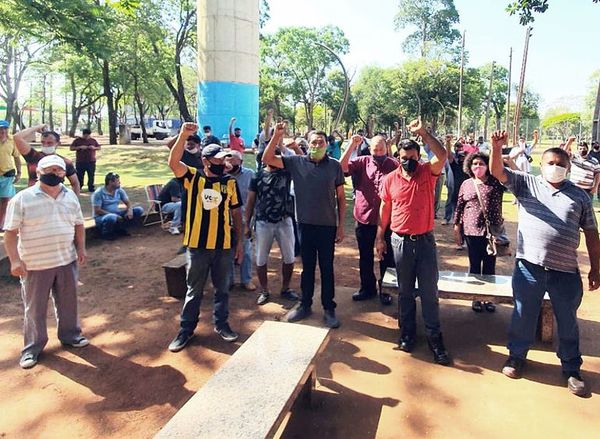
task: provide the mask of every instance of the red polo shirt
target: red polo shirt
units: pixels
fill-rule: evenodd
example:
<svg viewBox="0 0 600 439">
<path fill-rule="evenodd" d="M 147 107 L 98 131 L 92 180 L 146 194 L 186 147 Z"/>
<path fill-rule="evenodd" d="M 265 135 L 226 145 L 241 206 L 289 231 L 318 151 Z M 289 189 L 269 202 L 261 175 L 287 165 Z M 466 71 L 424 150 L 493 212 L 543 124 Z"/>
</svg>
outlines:
<svg viewBox="0 0 600 439">
<path fill-rule="evenodd" d="M 387 203 L 391 203 L 392 208 L 391 215 L 391 230 L 399 234 L 422 234 L 432 231 L 434 226 L 434 195 L 436 180 L 439 176 L 431 174 L 431 163 L 419 163 L 415 174 L 409 179 L 403 176 L 401 167 L 385 176 L 380 191 L 380 198 Z"/>
<path fill-rule="evenodd" d="M 231 134 L 230 133 L 229 140 L 230 138 L 229 147 L 233 150 L 235 150 L 240 152 L 243 154 L 245 150 L 244 141 L 245 140 L 241 137 L 236 137 L 235 135 Z"/>
</svg>

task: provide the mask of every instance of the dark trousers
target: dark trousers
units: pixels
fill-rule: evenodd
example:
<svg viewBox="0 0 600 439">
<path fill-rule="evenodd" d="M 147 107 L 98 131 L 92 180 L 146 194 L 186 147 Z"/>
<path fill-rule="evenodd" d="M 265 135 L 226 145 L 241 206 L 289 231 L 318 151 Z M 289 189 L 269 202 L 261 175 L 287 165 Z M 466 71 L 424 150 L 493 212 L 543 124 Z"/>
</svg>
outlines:
<svg viewBox="0 0 600 439">
<path fill-rule="evenodd" d="M 464 238 L 467 245 L 469 261 L 469 272 L 473 274 L 491 275 L 495 275 L 496 256 L 488 255 L 487 251 L 488 239 L 484 236 L 471 236 L 465 235 Z"/>
<path fill-rule="evenodd" d="M 437 261 L 437 255 L 435 239 L 433 233 L 423 235 L 414 240 L 393 233 L 391 238 L 396 266 L 399 297 L 398 302 L 402 336 L 414 337 L 416 330 L 416 316 L 415 281 L 418 281 L 418 291 L 421 301 L 421 308 L 427 337 L 435 337 L 440 336 L 439 306 L 437 282 L 439 275 Z"/>
<path fill-rule="evenodd" d="M 302 306 L 308 308 L 312 306 L 314 293 L 316 265 L 318 260 L 319 268 L 321 276 L 321 299 L 322 305 L 325 310 L 333 310 L 336 306 L 334 299 L 334 271 L 333 267 L 335 243 L 335 238 L 338 227 L 332 226 L 323 226 L 298 223 L 301 255 L 303 266 L 301 277 L 301 285 L 302 295 L 301 302 Z"/>
<path fill-rule="evenodd" d="M 85 187 L 84 186 L 84 178 L 86 172 L 88 176 L 88 190 L 91 192 L 95 191 L 94 180 L 96 166 L 96 162 L 76 162 L 76 172 L 79 183 L 81 188 Z"/>
<path fill-rule="evenodd" d="M 356 224 L 355 233 L 358 245 L 359 255 L 360 290 L 370 294 L 375 294 L 377 291 L 377 280 L 374 273 L 374 247 L 377 230 L 377 225 L 364 224 L 357 222 Z M 393 255 L 393 251 L 391 247 L 391 230 L 386 231 L 385 238 L 388 249 L 384 259 L 379 262 L 380 279 L 383 279 L 386 268 L 395 266 Z"/>
</svg>

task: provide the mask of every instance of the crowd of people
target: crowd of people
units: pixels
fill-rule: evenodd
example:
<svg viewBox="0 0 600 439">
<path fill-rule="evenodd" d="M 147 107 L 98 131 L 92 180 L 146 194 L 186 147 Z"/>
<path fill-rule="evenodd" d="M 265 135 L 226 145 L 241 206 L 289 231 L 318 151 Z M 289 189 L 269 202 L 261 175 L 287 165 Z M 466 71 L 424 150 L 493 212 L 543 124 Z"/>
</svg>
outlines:
<svg viewBox="0 0 600 439">
<path fill-rule="evenodd" d="M 435 363 L 448 366 L 452 362 L 442 336 L 438 295 L 438 259 L 433 223 L 442 209 L 443 225 L 452 224 L 458 250 L 467 247 L 470 274 L 495 275 L 496 256 L 489 248 L 490 228 L 503 226 L 502 205 L 504 191 L 513 192 L 519 209 L 515 267 L 512 278 L 514 305 L 508 340 L 509 356 L 501 371 L 510 378 L 520 378 L 531 345 L 544 294 L 548 292 L 558 324 L 559 344 L 558 355 L 571 392 L 582 396 L 587 388 L 580 374 L 581 360 L 576 314 L 584 291 L 576 258 L 580 228 L 584 234 L 590 259 L 589 290 L 600 287 L 600 247 L 592 200 L 600 185 L 600 146 L 579 143 L 577 152 L 572 151 L 574 136 L 559 147 L 547 149 L 541 155 L 541 176 L 531 175 L 531 154 L 540 142 L 536 131 L 531 146 L 523 138 L 511 149 L 506 132 L 494 132 L 489 143 L 481 138 L 437 138 L 418 118 L 401 130 L 397 123 L 392 137 L 383 132 L 370 137 L 361 130 L 346 140 L 339 132 L 309 131 L 304 135 L 289 136 L 287 123 L 268 111 L 263 128 L 253 141 L 257 172 L 244 166 L 244 153 L 250 151 L 232 117 L 229 127 L 229 147 L 225 149 L 209 127 L 185 122 L 177 136 L 169 140 L 169 167 L 174 173 L 159 195 L 162 211 L 172 215 L 169 232 L 182 235 L 187 261 L 187 292 L 180 316 L 180 329 L 168 348 L 172 352 L 182 351 L 193 337 L 208 276 L 214 288 L 213 330 L 226 341 L 237 341 L 238 335 L 229 325 L 229 293 L 237 275 L 244 290 L 256 291 L 251 274 L 255 268 L 259 285 L 256 302 L 260 307 L 273 298 L 266 271 L 274 240 L 281 253 L 281 298 L 298 304 L 287 313 L 287 322 L 299 322 L 312 314 L 317 263 L 321 276 L 320 295 L 324 324 L 331 329 L 342 325 L 336 314 L 334 260 L 336 245 L 345 240 L 346 176 L 352 181 L 360 286 L 351 298 L 356 302 L 376 298 L 385 306 L 394 300 L 380 287 L 387 268 L 396 269 L 398 286 L 399 350 L 411 353 L 417 342 L 416 296 L 418 288 L 426 338 Z M 77 155 L 75 164 L 55 153 L 61 137 L 36 126 L 7 138 L 7 123 L 0 122 L 0 216 L 6 206 L 5 243 L 13 274 L 22 278 L 25 307 L 25 344 L 20 363 L 25 369 L 34 366 L 46 342 L 45 311 L 51 287 L 57 303 L 58 335 L 63 344 L 80 347 L 88 344 L 78 325 L 76 299 L 77 267 L 86 261 L 83 218 L 77 197 L 87 174 L 95 221 L 103 238 L 110 239 L 125 233 L 127 223 L 143 215 L 143 209 L 132 206 L 116 172 L 106 174 L 104 187 L 94 188 L 95 153 L 100 147 L 86 130 L 70 147 Z M 20 177 L 20 155 L 26 160 L 31 187 L 14 195 L 14 184 Z M 302 262 L 299 293 L 290 288 L 297 256 Z M 472 310 L 494 312 L 494 303 L 473 301 Z M 41 131 L 42 151 L 32 148 L 26 139 Z M 439 201 L 444 183 L 448 194 L 444 208 Z M 72 191 L 62 184 L 66 176 L 72 184 Z M 40 222 L 41 211 L 52 228 Z M 376 276 L 374 267 L 377 258 L 380 267 Z"/>
</svg>

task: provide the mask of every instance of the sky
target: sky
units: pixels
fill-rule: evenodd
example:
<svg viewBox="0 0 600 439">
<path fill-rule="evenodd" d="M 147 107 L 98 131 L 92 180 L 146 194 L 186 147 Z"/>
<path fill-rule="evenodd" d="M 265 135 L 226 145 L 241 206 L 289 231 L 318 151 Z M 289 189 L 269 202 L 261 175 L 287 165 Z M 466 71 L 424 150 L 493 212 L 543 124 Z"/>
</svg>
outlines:
<svg viewBox="0 0 600 439">
<path fill-rule="evenodd" d="M 548 108 L 570 104 L 576 112 L 581 104 L 582 97 L 588 94 L 591 84 L 590 77 L 593 72 L 600 69 L 600 24 L 600 5 L 588 0 L 550 0 L 548 10 L 543 14 L 536 14 L 530 41 L 526 72 L 526 85 L 541 96 L 540 108 L 542 115 Z M 350 42 L 350 53 L 341 57 L 350 75 L 368 65 L 386 67 L 400 64 L 411 56 L 402 53 L 402 43 L 411 30 L 395 31 L 393 21 L 398 8 L 399 0 L 269 0 L 271 18 L 263 31 L 271 34 L 280 27 L 293 26 L 303 26 L 316 27 L 331 24 L 341 28 Z M 510 16 L 504 9 L 511 0 L 454 0 L 460 19 L 457 29 L 461 32 L 466 30 L 466 49 L 469 53 L 469 67 L 477 67 L 494 61 L 508 68 L 510 47 L 513 48 L 512 81 L 518 83 L 521 67 L 526 27 L 520 26 L 518 16 Z"/>
</svg>

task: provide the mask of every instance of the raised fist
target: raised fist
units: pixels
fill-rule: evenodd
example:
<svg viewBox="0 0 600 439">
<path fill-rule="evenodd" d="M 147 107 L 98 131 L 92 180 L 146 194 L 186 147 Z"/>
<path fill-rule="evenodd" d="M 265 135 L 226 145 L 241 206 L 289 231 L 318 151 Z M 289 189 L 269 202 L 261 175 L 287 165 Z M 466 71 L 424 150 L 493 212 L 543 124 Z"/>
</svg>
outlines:
<svg viewBox="0 0 600 439">
<path fill-rule="evenodd" d="M 363 138 L 361 135 L 355 134 L 351 137 L 351 145 L 356 146 L 362 143 L 363 139 Z"/>
<path fill-rule="evenodd" d="M 492 147 L 498 147 L 500 148 L 508 144 L 508 135 L 506 131 L 496 131 L 492 133 L 491 139 L 492 143 Z"/>
<path fill-rule="evenodd" d="M 408 126 L 407 124 L 407 129 L 413 134 L 419 134 L 422 132 L 423 128 L 422 122 L 420 118 L 413 120 Z"/>
<path fill-rule="evenodd" d="M 198 130 L 198 126 L 196 123 L 192 122 L 184 122 L 182 126 L 182 131 L 188 132 L 189 133 L 193 133 L 197 131 Z"/>
<path fill-rule="evenodd" d="M 281 120 L 277 122 L 275 126 L 275 133 L 280 134 L 282 134 L 286 132 L 288 121 L 286 120 Z"/>
</svg>

